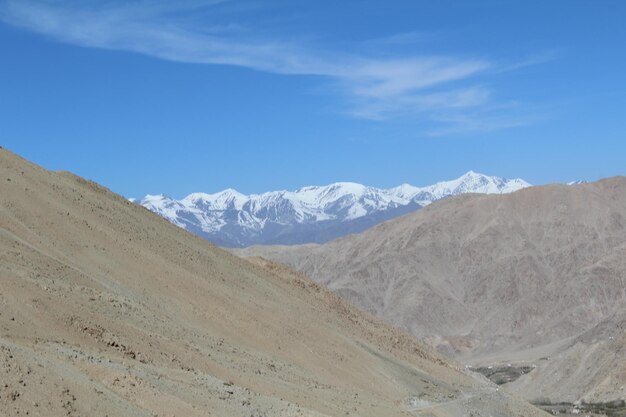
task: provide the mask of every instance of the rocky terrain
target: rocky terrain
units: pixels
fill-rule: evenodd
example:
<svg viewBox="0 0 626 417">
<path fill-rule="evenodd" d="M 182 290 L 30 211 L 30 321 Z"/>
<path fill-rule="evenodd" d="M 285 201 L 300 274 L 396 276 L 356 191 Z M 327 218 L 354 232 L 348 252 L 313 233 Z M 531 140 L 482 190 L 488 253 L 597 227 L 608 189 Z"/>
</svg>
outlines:
<svg viewBox="0 0 626 417">
<path fill-rule="evenodd" d="M 305 276 L 279 265 L 257 259 L 252 262 L 240 259 L 175 226 L 164 219 L 94 183 L 67 173 L 46 171 L 4 150 L 0 150 L 0 416 L 186 417 L 203 416 L 495 416 L 529 417 L 544 415 L 542 411 L 498 389 L 496 385 L 477 377 L 406 335 L 350 305 Z"/>
<path fill-rule="evenodd" d="M 555 185 L 528 188 L 506 195 L 464 195 L 437 202 L 419 211 L 379 225 L 363 233 L 349 236 L 321 245 L 253 247 L 239 253 L 246 255 L 258 255 L 288 264 L 309 275 L 347 300 L 424 340 L 441 351 L 475 367 L 505 366 L 532 370 L 512 379 L 503 387 L 532 401 L 605 403 L 626 398 L 626 177 L 615 177 L 589 184 Z"/>
<path fill-rule="evenodd" d="M 214 194 L 194 193 L 180 200 L 162 195 L 146 195 L 139 203 L 177 225 L 220 246 L 229 247 L 244 247 L 256 244 L 283 244 L 322 243 L 352 233 L 360 232 L 381 222 L 416 210 L 442 198 L 465 193 L 479 193 L 496 194 L 512 192 L 531 185 L 520 179 L 508 179 L 476 173 L 471 171 L 457 179 L 423 187 L 417 187 L 407 184 L 388 189 L 383 189 L 345 182 L 321 186 L 309 186 L 293 191 L 276 191 L 252 195 L 244 195 L 231 188 Z"/>
</svg>

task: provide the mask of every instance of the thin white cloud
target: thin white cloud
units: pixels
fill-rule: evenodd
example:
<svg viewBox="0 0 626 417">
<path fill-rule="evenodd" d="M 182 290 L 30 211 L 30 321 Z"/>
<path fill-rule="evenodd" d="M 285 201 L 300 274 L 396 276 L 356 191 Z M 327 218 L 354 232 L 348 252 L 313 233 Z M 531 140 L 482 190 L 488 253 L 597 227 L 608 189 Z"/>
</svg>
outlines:
<svg viewBox="0 0 626 417">
<path fill-rule="evenodd" d="M 414 45 L 420 43 L 432 42 L 440 37 L 439 35 L 429 32 L 405 32 L 403 33 L 399 33 L 388 36 L 378 38 L 368 39 L 362 42 L 362 45 L 369 48 L 377 48 L 375 49 L 401 46 Z"/>
<path fill-rule="evenodd" d="M 491 100 L 491 93 L 488 89 L 481 87 L 469 87 L 471 88 L 449 90 L 441 92 L 406 94 L 396 97 L 392 100 L 370 100 L 359 98 L 360 102 L 352 112 L 354 116 L 370 119 L 382 120 L 416 114 L 429 114 L 430 118 L 439 122 L 456 124 L 456 117 L 450 116 L 450 120 L 442 120 L 437 114 L 441 112 L 448 113 L 457 113 L 486 105 Z"/>
<path fill-rule="evenodd" d="M 253 38 L 249 31 L 238 31 L 228 22 L 213 26 L 201 25 L 190 16 L 190 11 L 208 13 L 225 0 L 168 1 L 98 2 L 87 0 L 76 2 L 52 0 L 0 0 L 0 19 L 10 24 L 46 35 L 56 40 L 82 46 L 135 52 L 167 60 L 190 63 L 232 65 L 279 74 L 320 76 L 328 79 L 339 87 L 353 107 L 349 113 L 355 116 L 377 120 L 405 116 L 430 116 L 435 111 L 442 112 L 483 106 L 490 101 L 491 93 L 487 88 L 472 86 L 472 78 L 483 73 L 493 66 L 483 59 L 471 59 L 452 57 L 425 57 L 377 58 L 330 51 L 309 50 L 296 43 L 279 40 Z M 471 84 L 459 89 L 458 82 Z"/>
<path fill-rule="evenodd" d="M 536 115 L 523 115 L 512 113 L 506 113 L 481 109 L 475 110 L 477 111 L 464 113 L 449 113 L 432 116 L 441 126 L 425 131 L 429 136 L 435 137 L 481 132 L 486 132 L 524 126 L 540 121 L 541 117 Z"/>
</svg>

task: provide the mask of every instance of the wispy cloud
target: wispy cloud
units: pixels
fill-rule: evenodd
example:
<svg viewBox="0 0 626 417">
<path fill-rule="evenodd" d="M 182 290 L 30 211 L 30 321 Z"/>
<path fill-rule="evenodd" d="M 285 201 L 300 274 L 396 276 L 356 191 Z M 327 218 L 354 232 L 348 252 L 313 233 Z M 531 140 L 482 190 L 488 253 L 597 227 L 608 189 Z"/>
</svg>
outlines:
<svg viewBox="0 0 626 417">
<path fill-rule="evenodd" d="M 209 14 L 227 0 L 147 1 L 112 2 L 41 0 L 0 0 L 0 19 L 10 24 L 46 35 L 56 40 L 87 47 L 131 51 L 167 60 L 190 63 L 232 65 L 279 74 L 321 76 L 338 86 L 346 101 L 352 106 L 349 112 L 353 116 L 378 120 L 410 116 L 429 117 L 434 120 L 436 114 L 451 112 L 450 119 L 465 117 L 462 110 L 479 108 L 488 104 L 492 99 L 492 92 L 485 87 L 475 85 L 475 77 L 493 69 L 494 65 L 487 60 L 444 56 L 427 56 L 375 57 L 310 48 L 278 38 L 262 38 L 247 30 L 238 30 L 237 25 L 230 22 L 208 25 L 192 17 L 201 14 Z M 399 35 L 394 41 L 412 40 L 416 35 Z"/>
<path fill-rule="evenodd" d="M 504 105 L 490 103 L 485 105 L 469 109 L 464 112 L 444 112 L 433 114 L 433 119 L 438 122 L 438 126 L 433 128 L 427 129 L 425 133 L 432 137 L 436 137 L 480 132 L 481 133 L 524 126 L 539 122 L 546 117 L 537 114 L 521 113 L 514 102 Z"/>
<path fill-rule="evenodd" d="M 384 48 L 392 46 L 403 46 L 429 42 L 436 40 L 439 36 L 433 33 L 421 32 L 406 32 L 402 33 L 398 33 L 388 36 L 378 38 L 368 39 L 362 42 L 363 46 L 370 48 Z"/>
<path fill-rule="evenodd" d="M 456 119 L 452 118 L 448 121 L 441 120 L 437 113 L 463 113 L 469 109 L 480 108 L 489 102 L 491 98 L 491 93 L 488 89 L 481 87 L 468 87 L 470 88 L 448 90 L 441 92 L 430 92 L 395 95 L 392 99 L 381 100 L 377 97 L 372 99 L 360 96 L 354 100 L 360 101 L 351 112 L 354 116 L 370 119 L 381 120 L 398 117 L 409 116 L 416 113 L 429 115 L 429 118 L 441 123 L 456 123 Z"/>
</svg>

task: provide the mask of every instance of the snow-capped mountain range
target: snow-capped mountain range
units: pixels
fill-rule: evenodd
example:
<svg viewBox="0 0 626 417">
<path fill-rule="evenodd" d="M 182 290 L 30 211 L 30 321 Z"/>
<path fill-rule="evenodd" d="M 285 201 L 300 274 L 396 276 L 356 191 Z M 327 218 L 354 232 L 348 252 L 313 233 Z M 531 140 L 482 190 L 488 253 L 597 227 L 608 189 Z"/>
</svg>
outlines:
<svg viewBox="0 0 626 417">
<path fill-rule="evenodd" d="M 231 188 L 214 194 L 193 193 L 180 200 L 161 195 L 147 195 L 138 203 L 167 219 L 171 222 L 221 246 L 232 247 L 242 247 L 260 244 L 284 244 L 321 243 L 348 234 L 362 231 L 376 224 L 420 208 L 445 197 L 468 193 L 485 193 L 489 194 L 508 193 L 530 186 L 526 181 L 519 179 L 508 179 L 480 174 L 471 171 L 457 179 L 423 187 L 417 187 L 407 184 L 388 189 L 370 187 L 355 183 L 340 182 L 324 186 L 307 186 L 294 191 L 274 191 L 261 194 L 244 195 Z"/>
</svg>

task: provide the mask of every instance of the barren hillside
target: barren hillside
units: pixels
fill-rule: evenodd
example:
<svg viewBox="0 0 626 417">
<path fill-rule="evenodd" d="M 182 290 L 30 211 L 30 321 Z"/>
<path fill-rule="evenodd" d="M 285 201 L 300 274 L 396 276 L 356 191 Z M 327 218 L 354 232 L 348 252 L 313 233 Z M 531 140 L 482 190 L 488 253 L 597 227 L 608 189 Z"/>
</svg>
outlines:
<svg viewBox="0 0 626 417">
<path fill-rule="evenodd" d="M 477 415 L 515 416 L 540 414 L 537 410 L 502 393 L 491 384 L 470 377 L 408 337 L 351 306 L 307 278 L 267 262 L 250 263 L 230 255 L 98 185 L 67 173 L 48 172 L 4 150 L 0 150 L 0 416 L 182 416 L 384 416 L 419 415 L 456 416 L 471 410 Z"/>
<path fill-rule="evenodd" d="M 465 362 L 476 365 L 510 364 L 528 366 L 533 370 L 506 386 L 530 399 L 606 401 L 626 398 L 626 357 L 624 333 L 626 319 L 626 177 L 616 177 L 589 184 L 533 187 L 506 196 L 466 195 L 441 201 L 415 213 L 382 224 L 361 234 L 349 236 L 326 244 L 289 247 L 255 247 L 242 253 L 262 256 L 289 264 L 311 276 L 343 297 Z"/>
</svg>

